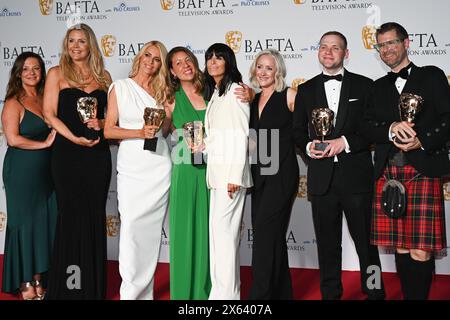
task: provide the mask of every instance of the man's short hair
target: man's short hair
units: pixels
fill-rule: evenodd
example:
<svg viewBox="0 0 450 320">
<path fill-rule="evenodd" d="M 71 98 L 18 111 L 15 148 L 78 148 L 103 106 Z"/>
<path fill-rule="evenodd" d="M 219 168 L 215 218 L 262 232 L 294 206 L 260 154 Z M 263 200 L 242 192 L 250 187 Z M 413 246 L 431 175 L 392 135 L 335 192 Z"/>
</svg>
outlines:
<svg viewBox="0 0 450 320">
<path fill-rule="evenodd" d="M 341 38 L 344 44 L 344 48 L 342 49 L 346 50 L 347 48 L 347 40 L 345 36 L 341 33 L 337 31 L 329 31 L 325 33 L 321 36 L 319 43 L 320 43 L 325 36 L 332 35 L 339 36 L 337 37 Z"/>
<path fill-rule="evenodd" d="M 377 40 L 380 34 L 383 34 L 389 31 L 395 30 L 399 39 L 403 41 L 404 40 L 408 38 L 408 34 L 405 28 L 399 24 L 395 22 L 389 22 L 382 24 L 376 31 L 376 36 Z"/>
</svg>

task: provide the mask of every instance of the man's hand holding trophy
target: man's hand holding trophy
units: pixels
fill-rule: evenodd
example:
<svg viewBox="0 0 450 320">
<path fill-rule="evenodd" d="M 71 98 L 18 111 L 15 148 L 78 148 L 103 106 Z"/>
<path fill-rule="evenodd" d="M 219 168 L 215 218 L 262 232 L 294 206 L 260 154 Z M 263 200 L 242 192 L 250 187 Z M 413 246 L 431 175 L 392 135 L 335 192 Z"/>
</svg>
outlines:
<svg viewBox="0 0 450 320">
<path fill-rule="evenodd" d="M 158 138 L 155 136 L 158 131 L 165 120 L 166 114 L 164 109 L 160 108 L 146 107 L 144 110 L 144 125 L 143 130 L 145 139 L 144 146 L 144 150 L 156 151 Z"/>
<path fill-rule="evenodd" d="M 422 109 L 424 100 L 421 96 L 409 93 L 401 93 L 399 100 L 399 109 L 400 117 L 402 121 L 393 124 L 391 130 L 393 138 L 393 142 L 396 147 L 405 152 L 417 149 L 421 147 L 421 144 L 413 128 L 414 126 L 414 121 L 418 113 Z"/>
<path fill-rule="evenodd" d="M 99 125 L 99 121 L 97 118 L 97 113 L 98 103 L 96 97 L 82 97 L 77 100 L 77 111 L 79 115 L 81 121 L 86 125 L 84 129 L 83 137 L 89 140 L 95 140 L 99 139 L 99 130 L 101 129 Z"/>
<path fill-rule="evenodd" d="M 325 151 L 330 143 L 324 140 L 326 136 L 330 135 L 332 131 L 333 127 L 334 112 L 328 108 L 317 108 L 312 111 L 311 117 L 311 121 L 315 131 L 317 137 L 321 137 L 321 141 L 317 140 L 313 140 L 309 150 L 312 157 L 315 158 L 322 158 L 326 155 Z"/>
</svg>

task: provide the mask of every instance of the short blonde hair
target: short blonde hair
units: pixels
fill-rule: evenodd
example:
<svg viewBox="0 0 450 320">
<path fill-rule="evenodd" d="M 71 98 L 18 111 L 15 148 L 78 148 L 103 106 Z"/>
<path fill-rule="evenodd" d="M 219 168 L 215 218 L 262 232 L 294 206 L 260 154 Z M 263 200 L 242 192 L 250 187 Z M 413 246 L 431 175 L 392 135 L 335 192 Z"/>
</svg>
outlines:
<svg viewBox="0 0 450 320">
<path fill-rule="evenodd" d="M 159 41 L 155 40 L 153 41 L 147 42 L 133 59 L 132 68 L 129 74 L 129 78 L 136 76 L 139 70 L 140 60 L 148 48 L 153 46 L 159 49 L 161 61 L 161 66 L 157 74 L 152 77 L 149 84 L 155 94 L 154 98 L 158 104 L 163 104 L 167 99 L 170 95 L 169 74 L 167 66 L 167 50 L 163 43 Z"/>
<path fill-rule="evenodd" d="M 256 77 L 256 65 L 259 58 L 264 55 L 270 55 L 274 60 L 276 69 L 275 78 L 275 91 L 280 92 L 286 88 L 286 84 L 285 80 L 286 74 L 286 67 L 283 58 L 280 53 L 276 50 L 272 49 L 267 49 L 259 52 L 256 56 L 250 68 L 250 73 L 249 71 L 251 85 L 255 88 L 260 88 L 259 84 Z"/>
</svg>

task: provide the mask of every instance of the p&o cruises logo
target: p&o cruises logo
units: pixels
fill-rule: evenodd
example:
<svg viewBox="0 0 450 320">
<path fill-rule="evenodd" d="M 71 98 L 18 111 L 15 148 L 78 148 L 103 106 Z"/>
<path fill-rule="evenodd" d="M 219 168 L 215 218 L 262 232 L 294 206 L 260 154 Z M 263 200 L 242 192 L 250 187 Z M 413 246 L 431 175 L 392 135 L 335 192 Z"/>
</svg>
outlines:
<svg viewBox="0 0 450 320">
<path fill-rule="evenodd" d="M 0 17 L 17 17 L 22 15 L 23 14 L 19 11 L 12 11 L 5 7 L 0 11 Z"/>
<path fill-rule="evenodd" d="M 128 6 L 125 2 L 121 2 L 117 7 L 113 7 L 113 11 L 116 12 L 133 12 L 140 11 L 140 6 Z"/>
</svg>

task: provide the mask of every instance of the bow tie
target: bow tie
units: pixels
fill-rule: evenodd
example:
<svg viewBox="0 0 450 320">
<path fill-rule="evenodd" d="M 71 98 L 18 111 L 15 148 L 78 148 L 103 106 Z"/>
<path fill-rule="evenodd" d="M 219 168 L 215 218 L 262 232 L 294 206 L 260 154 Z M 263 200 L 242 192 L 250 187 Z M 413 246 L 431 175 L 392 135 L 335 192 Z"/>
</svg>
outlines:
<svg viewBox="0 0 450 320">
<path fill-rule="evenodd" d="M 342 74 L 332 75 L 333 76 L 322 74 L 322 76 L 324 80 L 324 82 L 327 82 L 329 80 L 333 80 L 342 81 L 343 78 Z"/>
<path fill-rule="evenodd" d="M 411 66 L 409 65 L 401 69 L 398 73 L 392 72 L 388 72 L 388 76 L 390 80 L 394 83 L 397 79 L 399 77 L 403 78 L 403 79 L 407 80 L 409 75 L 408 70 Z"/>
</svg>

